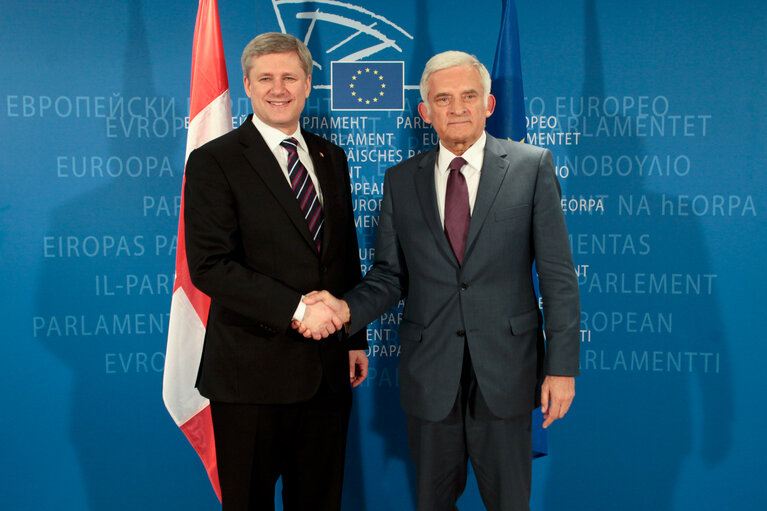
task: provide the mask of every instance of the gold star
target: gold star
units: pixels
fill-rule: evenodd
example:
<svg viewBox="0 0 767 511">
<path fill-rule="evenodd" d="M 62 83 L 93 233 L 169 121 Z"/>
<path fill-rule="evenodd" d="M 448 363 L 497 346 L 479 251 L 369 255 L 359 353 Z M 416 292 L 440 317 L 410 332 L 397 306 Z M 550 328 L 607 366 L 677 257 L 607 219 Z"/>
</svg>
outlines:
<svg viewBox="0 0 767 511">
<path fill-rule="evenodd" d="M 352 76 L 352 80 L 356 80 L 357 77 L 356 76 Z"/>
<path fill-rule="evenodd" d="M 354 84 L 352 83 L 350 83 L 349 86 L 350 88 L 354 88 Z"/>
<path fill-rule="evenodd" d="M 363 71 L 359 70 L 358 69 L 357 74 L 361 74 L 362 72 Z"/>
<path fill-rule="evenodd" d="M 356 92 L 352 91 L 351 94 L 352 96 L 356 96 Z"/>
<path fill-rule="evenodd" d="M 366 104 L 370 104 L 370 100 L 366 100 L 365 102 Z"/>
<path fill-rule="evenodd" d="M 358 102 L 362 102 L 363 101 L 362 98 L 358 98 Z"/>
<path fill-rule="evenodd" d="M 378 94 L 381 96 L 385 95 L 384 94 L 384 92 L 382 91 Z"/>
<path fill-rule="evenodd" d="M 374 74 L 378 75 L 376 74 L 378 74 L 378 70 L 374 70 Z"/>
<path fill-rule="evenodd" d="M 377 98 L 373 98 L 373 102 L 377 102 Z"/>
<path fill-rule="evenodd" d="M 381 74 L 379 77 L 379 80 L 383 80 L 384 78 Z"/>
<path fill-rule="evenodd" d="M 369 73 L 370 71 L 369 67 L 368 69 L 367 67 L 365 70 L 366 73 Z"/>
<path fill-rule="evenodd" d="M 381 88 L 385 88 L 386 86 L 386 85 L 384 82 L 382 85 L 381 83 Z"/>
</svg>

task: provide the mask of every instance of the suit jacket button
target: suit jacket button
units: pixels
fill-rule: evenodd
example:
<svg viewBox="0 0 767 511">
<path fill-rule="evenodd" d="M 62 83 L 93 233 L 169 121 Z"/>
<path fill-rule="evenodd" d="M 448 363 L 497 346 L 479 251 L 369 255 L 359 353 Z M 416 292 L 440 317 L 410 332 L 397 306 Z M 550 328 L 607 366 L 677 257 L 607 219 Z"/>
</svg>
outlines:
<svg viewBox="0 0 767 511">
<path fill-rule="evenodd" d="M 470 286 L 466 283 L 462 283 L 459 290 L 464 291 Z"/>
<path fill-rule="evenodd" d="M 465 336 L 465 331 L 463 330 L 457 330 L 456 333 L 457 336 L 461 337 Z"/>
</svg>

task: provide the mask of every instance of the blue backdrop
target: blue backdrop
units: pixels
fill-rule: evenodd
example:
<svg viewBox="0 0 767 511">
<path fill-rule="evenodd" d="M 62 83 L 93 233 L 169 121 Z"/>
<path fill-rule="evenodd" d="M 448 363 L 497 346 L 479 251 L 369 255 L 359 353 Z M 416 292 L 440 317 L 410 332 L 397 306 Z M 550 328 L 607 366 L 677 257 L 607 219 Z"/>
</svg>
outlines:
<svg viewBox="0 0 767 511">
<path fill-rule="evenodd" d="M 763 0 L 618 2 L 581 0 L 517 3 L 529 140 L 554 152 L 582 295 L 581 375 L 573 409 L 549 431 L 550 456 L 534 462 L 532 509 L 681 510 L 760 509 L 767 500 L 764 431 L 767 427 L 762 371 L 764 338 L 756 326 L 764 305 L 766 151 L 767 11 Z M 6 1 L 0 25 L 0 180 L 0 275 L 5 333 L 0 367 L 2 456 L 0 506 L 9 509 L 216 509 L 217 503 L 199 459 L 163 408 L 161 389 L 185 143 L 192 39 L 197 3 L 193 1 Z M 284 30 L 307 40 L 317 63 L 302 125 L 335 140 L 349 155 L 363 265 L 370 266 L 384 170 L 437 141 L 416 114 L 419 74 L 430 55 L 448 49 L 468 50 L 491 68 L 500 26 L 500 0 L 463 0 L 219 1 L 235 125 L 251 110 L 241 85 L 240 51 L 257 32 Z M 398 399 L 397 374 L 399 306 L 370 328 L 371 375 L 354 396 L 344 507 L 350 510 L 413 510 L 412 471 Z M 381 63 L 401 101 L 368 110 L 344 111 L 330 63 L 345 59 Z M 482 509 L 475 486 L 469 484 L 461 509 Z"/>
</svg>

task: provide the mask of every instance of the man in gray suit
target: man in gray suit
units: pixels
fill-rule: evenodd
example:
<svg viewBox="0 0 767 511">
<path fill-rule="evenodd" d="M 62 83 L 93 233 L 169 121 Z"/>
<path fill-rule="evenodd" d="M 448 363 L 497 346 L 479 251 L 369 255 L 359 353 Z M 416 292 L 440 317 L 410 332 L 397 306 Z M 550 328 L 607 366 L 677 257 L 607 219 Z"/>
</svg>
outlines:
<svg viewBox="0 0 767 511">
<path fill-rule="evenodd" d="M 422 99 L 418 113 L 437 130 L 440 146 L 387 170 L 377 238 L 375 263 L 362 282 L 338 300 L 325 291 L 310 294 L 304 303 L 330 305 L 352 333 L 362 328 L 401 298 L 408 297 L 399 331 L 401 345 L 400 372 L 401 403 L 406 414 L 410 447 L 416 468 L 419 511 L 452 510 L 465 485 L 468 459 L 474 468 L 483 502 L 489 510 L 529 510 L 531 470 L 531 411 L 541 403 L 545 427 L 565 415 L 574 396 L 574 378 L 578 373 L 580 307 L 577 282 L 560 202 L 561 195 L 550 150 L 493 138 L 483 130 L 495 107 L 488 71 L 473 55 L 451 51 L 435 55 L 425 66 L 420 86 Z M 531 274 L 534 261 L 538 275 L 545 319 L 546 337 Z M 305 325 L 294 324 L 304 336 L 313 334 Z"/>
</svg>

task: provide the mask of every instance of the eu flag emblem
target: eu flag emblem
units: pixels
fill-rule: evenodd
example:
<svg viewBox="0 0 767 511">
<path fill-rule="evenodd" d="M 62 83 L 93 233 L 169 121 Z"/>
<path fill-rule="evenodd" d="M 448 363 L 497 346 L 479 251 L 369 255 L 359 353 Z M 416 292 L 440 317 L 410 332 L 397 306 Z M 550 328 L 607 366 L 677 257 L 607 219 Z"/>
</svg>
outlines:
<svg viewBox="0 0 767 511">
<path fill-rule="evenodd" d="M 331 110 L 404 110 L 404 62 L 381 62 L 359 61 L 357 62 L 331 62 Z"/>
</svg>

